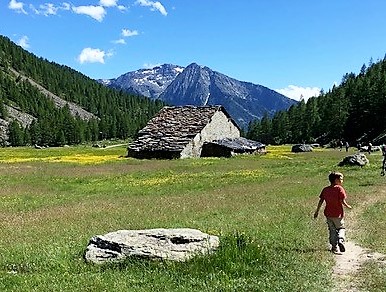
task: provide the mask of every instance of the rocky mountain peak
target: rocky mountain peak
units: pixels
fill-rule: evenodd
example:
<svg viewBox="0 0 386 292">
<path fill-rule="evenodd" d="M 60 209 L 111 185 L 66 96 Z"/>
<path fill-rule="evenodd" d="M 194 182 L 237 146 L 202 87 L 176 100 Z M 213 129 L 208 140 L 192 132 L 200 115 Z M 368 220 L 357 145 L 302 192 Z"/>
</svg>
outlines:
<svg viewBox="0 0 386 292">
<path fill-rule="evenodd" d="M 240 127 L 245 128 L 251 120 L 262 118 L 265 113 L 272 114 L 279 110 L 286 110 L 297 101 L 288 98 L 281 94 L 261 85 L 240 81 L 213 70 L 205 66 L 201 66 L 196 63 L 192 63 L 185 68 L 177 65 L 166 64 L 149 69 L 142 69 L 122 75 L 116 79 L 111 80 L 109 87 L 122 89 L 128 92 L 142 95 L 153 98 L 159 98 L 168 104 L 176 106 L 191 105 L 197 106 L 212 105 L 222 105 L 237 123 Z"/>
<path fill-rule="evenodd" d="M 122 89 L 130 93 L 141 95 L 155 99 L 157 98 L 176 77 L 179 74 L 184 70 L 184 67 L 179 66 L 171 64 L 164 64 L 153 68 L 141 69 L 137 70 L 126 73 L 122 75 L 115 79 L 101 79 L 97 81 L 100 83 L 113 88 Z"/>
</svg>

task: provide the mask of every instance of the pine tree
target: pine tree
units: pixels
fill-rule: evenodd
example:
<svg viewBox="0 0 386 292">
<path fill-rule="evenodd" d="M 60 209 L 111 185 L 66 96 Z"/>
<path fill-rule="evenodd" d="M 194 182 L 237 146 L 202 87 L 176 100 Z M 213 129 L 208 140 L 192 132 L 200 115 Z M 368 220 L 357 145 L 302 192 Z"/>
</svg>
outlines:
<svg viewBox="0 0 386 292">
<path fill-rule="evenodd" d="M 20 146 L 24 145 L 24 141 L 23 137 L 24 135 L 23 131 L 21 127 L 17 121 L 14 120 L 9 124 L 8 129 L 8 143 L 12 146 Z"/>
</svg>

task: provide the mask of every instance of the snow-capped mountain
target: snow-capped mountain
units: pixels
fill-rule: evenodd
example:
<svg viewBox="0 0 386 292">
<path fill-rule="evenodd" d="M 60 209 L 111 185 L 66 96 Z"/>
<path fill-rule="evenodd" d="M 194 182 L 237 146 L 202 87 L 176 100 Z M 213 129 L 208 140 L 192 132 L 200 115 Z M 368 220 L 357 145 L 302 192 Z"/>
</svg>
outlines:
<svg viewBox="0 0 386 292">
<path fill-rule="evenodd" d="M 140 69 L 136 71 L 129 72 L 122 75 L 115 79 L 101 79 L 97 81 L 107 86 L 112 88 L 121 89 L 128 92 L 156 99 L 167 87 L 175 78 L 176 76 L 184 70 L 184 67 L 169 64 L 165 64 L 149 69 Z"/>
<path fill-rule="evenodd" d="M 292 105 L 296 103 L 296 101 L 266 87 L 247 82 L 240 81 L 210 69 L 210 68 L 193 63 L 185 68 L 180 66 L 167 64 L 150 69 L 143 69 L 127 73 L 115 79 L 99 81 L 107 86 L 124 90 L 128 92 L 145 96 L 152 98 L 158 98 L 171 105 L 193 105 L 197 106 L 208 105 L 223 105 L 226 110 L 239 125 L 240 127 L 245 128 L 251 120 L 260 119 L 267 113 L 272 116 L 276 111 L 288 109 Z"/>
</svg>

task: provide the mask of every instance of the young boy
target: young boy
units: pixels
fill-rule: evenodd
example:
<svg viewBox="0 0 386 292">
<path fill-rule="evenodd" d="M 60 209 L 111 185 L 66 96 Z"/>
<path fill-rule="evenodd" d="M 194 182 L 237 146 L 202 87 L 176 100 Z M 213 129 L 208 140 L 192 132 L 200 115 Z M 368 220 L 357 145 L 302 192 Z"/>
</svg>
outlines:
<svg viewBox="0 0 386 292">
<path fill-rule="evenodd" d="M 315 212 L 313 217 L 317 219 L 320 208 L 325 200 L 326 204 L 324 211 L 324 215 L 326 216 L 329 233 L 329 241 L 332 247 L 331 250 L 333 253 L 344 252 L 345 250 L 344 242 L 345 240 L 345 236 L 344 215 L 343 206 L 344 206 L 350 209 L 352 208 L 346 201 L 347 196 L 345 191 L 342 186 L 343 178 L 343 174 L 339 172 L 331 172 L 329 176 L 330 185 L 324 188 L 323 189 L 319 197 L 320 198 Z"/>
</svg>

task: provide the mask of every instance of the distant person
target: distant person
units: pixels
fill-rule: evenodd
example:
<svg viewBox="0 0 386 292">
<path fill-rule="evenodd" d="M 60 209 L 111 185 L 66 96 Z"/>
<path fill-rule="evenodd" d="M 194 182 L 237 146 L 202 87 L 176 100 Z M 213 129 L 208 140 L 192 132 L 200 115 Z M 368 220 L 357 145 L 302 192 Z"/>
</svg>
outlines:
<svg viewBox="0 0 386 292">
<path fill-rule="evenodd" d="M 357 150 L 360 151 L 362 146 L 363 145 L 359 142 L 357 145 Z"/>
<path fill-rule="evenodd" d="M 345 190 L 342 185 L 343 181 L 343 174 L 339 172 L 331 172 L 328 177 L 330 185 L 323 188 L 319 197 L 320 198 L 315 212 L 314 214 L 314 218 L 318 218 L 318 214 L 323 202 L 326 202 L 324 213 L 328 227 L 329 233 L 329 241 L 331 245 L 331 251 L 334 253 L 345 252 L 345 248 L 344 244 L 345 240 L 345 234 L 344 215 L 343 206 L 344 206 L 350 209 L 352 208 L 346 201 L 347 196 Z"/>
<path fill-rule="evenodd" d="M 383 157 L 382 166 L 381 175 L 383 176 L 385 175 L 386 159 L 386 146 L 384 143 L 381 147 L 381 149 Z"/>
<path fill-rule="evenodd" d="M 370 141 L 368 144 L 368 148 L 367 151 L 368 149 L 368 154 L 371 154 L 372 150 L 372 144 Z"/>
<path fill-rule="evenodd" d="M 349 147 L 350 147 L 348 142 L 346 140 L 345 147 L 347 153 L 349 151 Z"/>
<path fill-rule="evenodd" d="M 343 145 L 343 141 L 340 140 L 338 143 L 339 143 L 339 148 L 341 152 Z"/>
</svg>

